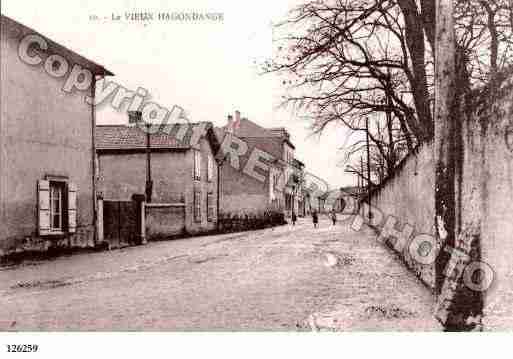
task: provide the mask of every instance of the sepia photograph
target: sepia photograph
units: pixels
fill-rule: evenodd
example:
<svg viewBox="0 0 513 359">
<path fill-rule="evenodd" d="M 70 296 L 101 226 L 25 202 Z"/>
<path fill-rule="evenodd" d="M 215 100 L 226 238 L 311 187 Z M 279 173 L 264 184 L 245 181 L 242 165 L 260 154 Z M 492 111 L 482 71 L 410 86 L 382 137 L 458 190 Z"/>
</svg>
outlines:
<svg viewBox="0 0 513 359">
<path fill-rule="evenodd" d="M 374 339 L 386 341 L 391 332 L 454 338 L 450 331 L 479 333 L 513 331 L 513 0 L 280 0 L 265 2 L 214 0 L 115 0 L 47 1 L 5 0 L 1 2 L 0 79 L 0 325 L 2 353 L 44 352 L 45 340 L 60 340 L 74 332 L 77 346 L 89 334 L 117 335 L 116 344 L 135 345 L 134 333 L 163 345 L 180 333 L 200 347 L 200 334 L 253 333 L 252 346 L 265 334 L 271 342 L 284 333 L 298 335 L 289 345 L 311 339 L 351 341 L 351 333 L 373 333 L 359 338 L 359 348 Z M 27 334 L 55 333 L 56 337 L 23 337 Z M 46 354 L 55 349 L 46 341 Z M 100 343 L 89 348 L 100 353 Z"/>
</svg>

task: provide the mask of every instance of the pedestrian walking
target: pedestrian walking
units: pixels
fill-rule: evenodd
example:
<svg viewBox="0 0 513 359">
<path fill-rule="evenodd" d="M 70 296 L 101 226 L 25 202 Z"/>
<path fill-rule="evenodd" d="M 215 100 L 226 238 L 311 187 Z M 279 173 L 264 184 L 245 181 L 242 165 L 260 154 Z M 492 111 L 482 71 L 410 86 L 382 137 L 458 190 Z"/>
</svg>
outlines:
<svg viewBox="0 0 513 359">
<path fill-rule="evenodd" d="M 331 214 L 330 216 L 332 221 L 334 227 L 336 225 L 337 217 L 336 218 L 336 213 L 335 209 L 332 209 Z"/>
<path fill-rule="evenodd" d="M 318 215 L 316 211 L 313 211 L 312 214 L 312 218 L 314 226 L 314 228 L 317 228 L 318 224 Z"/>
<path fill-rule="evenodd" d="M 292 213 L 291 217 L 293 226 L 295 226 L 297 220 L 297 216 L 296 216 L 295 212 L 292 212 Z"/>
</svg>

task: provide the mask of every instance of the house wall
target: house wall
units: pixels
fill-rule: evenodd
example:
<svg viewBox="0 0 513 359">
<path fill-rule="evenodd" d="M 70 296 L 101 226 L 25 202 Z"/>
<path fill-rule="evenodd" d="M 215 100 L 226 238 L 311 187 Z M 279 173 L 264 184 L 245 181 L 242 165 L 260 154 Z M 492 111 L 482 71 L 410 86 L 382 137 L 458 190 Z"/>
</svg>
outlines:
<svg viewBox="0 0 513 359">
<path fill-rule="evenodd" d="M 241 119 L 239 126 L 235 131 L 236 136 L 247 145 L 247 151 L 239 157 L 239 168 L 233 168 L 228 160 L 222 167 L 221 172 L 222 193 L 221 204 L 221 211 L 228 214 L 257 214 L 270 209 L 285 212 L 289 217 L 293 211 L 299 213 L 300 195 L 294 194 L 292 186 L 287 185 L 291 176 L 297 169 L 292 165 L 294 158 L 294 148 L 285 141 L 286 133 L 283 129 L 266 129 L 246 119 Z M 255 149 L 259 150 L 271 155 L 276 162 L 266 171 L 258 169 L 266 180 L 262 182 L 244 173 L 244 169 L 250 156 Z M 285 211 L 285 194 L 293 198 L 289 209 Z M 220 142 L 224 142 L 226 132 L 219 131 L 218 135 Z M 274 176 L 278 177 L 278 182 L 276 186 L 272 185 Z M 301 188 L 296 188 L 297 193 L 301 193 Z M 277 133 L 283 135 L 278 137 Z"/>
<path fill-rule="evenodd" d="M 85 92 L 75 93 L 66 93 L 62 91 L 63 79 L 56 79 L 47 74 L 42 65 L 32 66 L 23 63 L 18 56 L 18 47 L 21 33 L 13 25 L 2 17 L 0 43 L 2 58 L 1 64 L 0 139 L 1 146 L 0 157 L 1 168 L 0 203 L 2 209 L 0 213 L 0 256 L 21 250 L 43 250 L 52 244 L 85 246 L 94 244 L 93 145 L 92 136 L 93 122 L 91 108 L 84 100 Z M 37 181 L 43 179 L 47 175 L 65 176 L 78 185 L 78 193 L 77 234 L 58 240 L 40 239 L 37 235 Z"/>
<path fill-rule="evenodd" d="M 98 160 L 100 179 L 98 185 L 98 189 L 105 200 L 130 201 L 133 194 L 145 194 L 147 155 L 143 152 L 135 153 L 99 153 Z M 165 152 L 152 152 L 151 157 L 151 170 L 153 182 L 153 192 L 152 201 L 158 203 L 180 202 L 185 192 L 186 181 L 192 178 L 192 168 L 190 164 L 187 151 L 167 151 Z"/>
<path fill-rule="evenodd" d="M 232 167 L 229 163 L 225 163 L 221 168 L 221 194 L 220 211 L 224 213 L 231 213 L 235 214 L 246 213 L 254 213 L 266 210 L 270 205 L 270 201 L 269 176 L 266 176 L 265 182 L 263 183 L 239 170 Z"/>
<path fill-rule="evenodd" d="M 288 143 L 284 142 L 282 144 L 282 159 L 286 164 L 283 170 L 284 181 L 286 185 L 283 189 L 286 195 L 290 196 L 290 208 L 286 209 L 286 214 L 289 218 L 291 216 L 293 211 L 297 214 L 298 208 L 298 199 L 294 192 L 293 186 L 288 185 L 291 181 L 292 176 L 296 170 L 293 166 L 292 163 L 294 156 L 294 150 Z"/>
<path fill-rule="evenodd" d="M 257 170 L 265 177 L 265 181 L 261 182 L 251 176 L 244 173 L 244 169 L 249 159 L 252 152 L 257 148 L 273 156 L 280 151 L 280 144 L 272 139 L 265 137 L 249 137 L 240 139 L 248 146 L 246 153 L 239 157 L 239 168 L 234 168 L 231 164 L 230 159 L 224 162 L 220 169 L 221 173 L 221 181 L 220 190 L 221 194 L 220 205 L 220 212 L 228 214 L 258 213 L 270 208 L 272 196 L 270 182 L 270 172 L 275 171 L 271 167 L 268 172 Z M 241 120 L 241 126 L 240 130 L 248 132 L 248 134 L 252 131 L 265 131 L 264 129 L 246 120 Z M 226 132 L 218 139 L 223 143 Z M 275 195 L 279 196 L 275 190 Z"/>
<path fill-rule="evenodd" d="M 239 127 L 235 132 L 236 136 L 248 146 L 245 154 L 239 157 L 239 169 L 233 168 L 228 160 L 221 168 L 221 185 L 222 189 L 221 212 L 235 214 L 258 213 L 270 209 L 283 210 L 285 202 L 284 193 L 287 178 L 282 165 L 272 166 L 267 172 L 258 170 L 265 178 L 264 183 L 244 173 L 243 171 L 252 152 L 256 148 L 267 153 L 280 162 L 285 160 L 283 139 L 272 134 L 272 132 L 246 119 L 241 119 Z M 279 182 L 276 188 L 270 185 L 270 178 L 279 173 Z M 226 132 L 219 131 L 218 135 L 220 143 L 224 142 Z"/>
<path fill-rule="evenodd" d="M 151 165 L 153 185 L 152 203 L 173 203 L 185 201 L 185 226 L 188 233 L 196 233 L 216 229 L 216 215 L 213 222 L 207 222 L 207 194 L 211 191 L 215 205 L 217 198 L 217 166 L 214 164 L 214 174 L 211 182 L 207 182 L 207 154 L 213 154 L 207 140 L 201 139 L 199 148 L 202 154 L 201 181 L 194 181 L 193 176 L 194 159 L 192 150 L 168 151 L 153 152 L 151 156 Z M 130 200 L 133 194 L 144 194 L 146 179 L 146 156 L 145 152 L 131 153 L 108 153 L 100 152 L 98 159 L 100 178 L 98 188 L 105 200 Z M 202 222 L 195 222 L 193 216 L 193 193 L 196 188 L 202 192 L 201 199 Z M 162 218 L 155 220 L 156 224 L 162 222 Z"/>
<path fill-rule="evenodd" d="M 211 183 L 207 181 L 207 155 L 214 157 L 211 147 L 206 139 L 201 139 L 199 148 L 202 154 L 201 177 L 200 181 L 193 180 L 193 174 L 192 170 L 194 164 L 193 151 L 188 151 L 188 162 L 190 165 L 190 170 L 186 181 L 187 185 L 186 190 L 186 228 L 187 232 L 192 234 L 214 230 L 216 228 L 217 218 L 217 182 L 218 176 L 216 163 L 214 163 L 214 171 Z M 194 222 L 193 201 L 193 193 L 198 189 L 201 193 L 201 222 Z M 214 209 L 214 218 L 212 222 L 207 221 L 207 197 L 208 193 L 213 193 Z"/>
</svg>

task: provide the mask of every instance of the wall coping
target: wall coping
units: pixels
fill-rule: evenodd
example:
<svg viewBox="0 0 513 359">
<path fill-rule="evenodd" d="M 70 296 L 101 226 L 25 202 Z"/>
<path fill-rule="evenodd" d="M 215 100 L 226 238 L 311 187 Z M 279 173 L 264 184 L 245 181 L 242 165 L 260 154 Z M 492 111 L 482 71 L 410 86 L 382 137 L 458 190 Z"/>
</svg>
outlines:
<svg viewBox="0 0 513 359">
<path fill-rule="evenodd" d="M 145 207 L 156 208 L 175 207 L 185 207 L 185 203 L 181 202 L 177 202 L 173 203 L 145 203 Z"/>
</svg>

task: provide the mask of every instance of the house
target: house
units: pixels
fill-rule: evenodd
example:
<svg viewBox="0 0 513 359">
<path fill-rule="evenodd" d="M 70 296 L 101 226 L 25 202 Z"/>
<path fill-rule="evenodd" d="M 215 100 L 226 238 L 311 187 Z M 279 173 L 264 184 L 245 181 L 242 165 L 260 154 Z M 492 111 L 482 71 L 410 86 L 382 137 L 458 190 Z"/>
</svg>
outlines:
<svg viewBox="0 0 513 359">
<path fill-rule="evenodd" d="M 221 151 L 218 157 L 226 159 L 220 169 L 222 211 L 235 214 L 250 213 L 257 213 L 269 210 L 285 212 L 289 215 L 297 206 L 297 196 L 299 176 L 295 172 L 299 169 L 294 169 L 294 146 L 290 140 L 290 134 L 283 128 L 265 128 L 246 118 L 242 118 L 240 112 L 236 110 L 235 117 L 229 115 L 227 124 L 216 131 L 221 147 Z M 254 166 L 256 161 L 257 169 L 249 168 Z"/>
<path fill-rule="evenodd" d="M 187 124 L 168 124 L 164 126 L 152 126 L 149 137 L 149 152 L 147 145 L 148 136 L 141 125 L 108 125 L 96 127 L 97 153 L 101 194 L 104 201 L 130 201 L 134 194 L 145 195 L 148 164 L 153 184 L 151 198 L 146 198 L 146 226 L 149 238 L 206 232 L 216 229 L 218 206 L 218 167 L 214 157 L 219 148 L 212 123 L 203 122 Z"/>
<path fill-rule="evenodd" d="M 294 171 L 293 178 L 293 193 L 292 200 L 293 210 L 298 216 L 303 217 L 306 215 L 306 198 L 305 183 L 304 179 L 305 175 L 304 172 L 305 164 L 294 157 L 292 165 Z"/>
<path fill-rule="evenodd" d="M 106 76 L 113 75 L 110 71 L 2 14 L 0 24 L 1 76 L 0 127 L 0 256 L 25 251 L 44 251 L 51 247 L 93 246 L 95 242 L 96 226 L 94 140 L 95 108 L 84 100 L 88 96 L 94 100 L 95 81 Z M 70 86 L 78 72 L 84 77 L 80 86 Z"/>
</svg>

